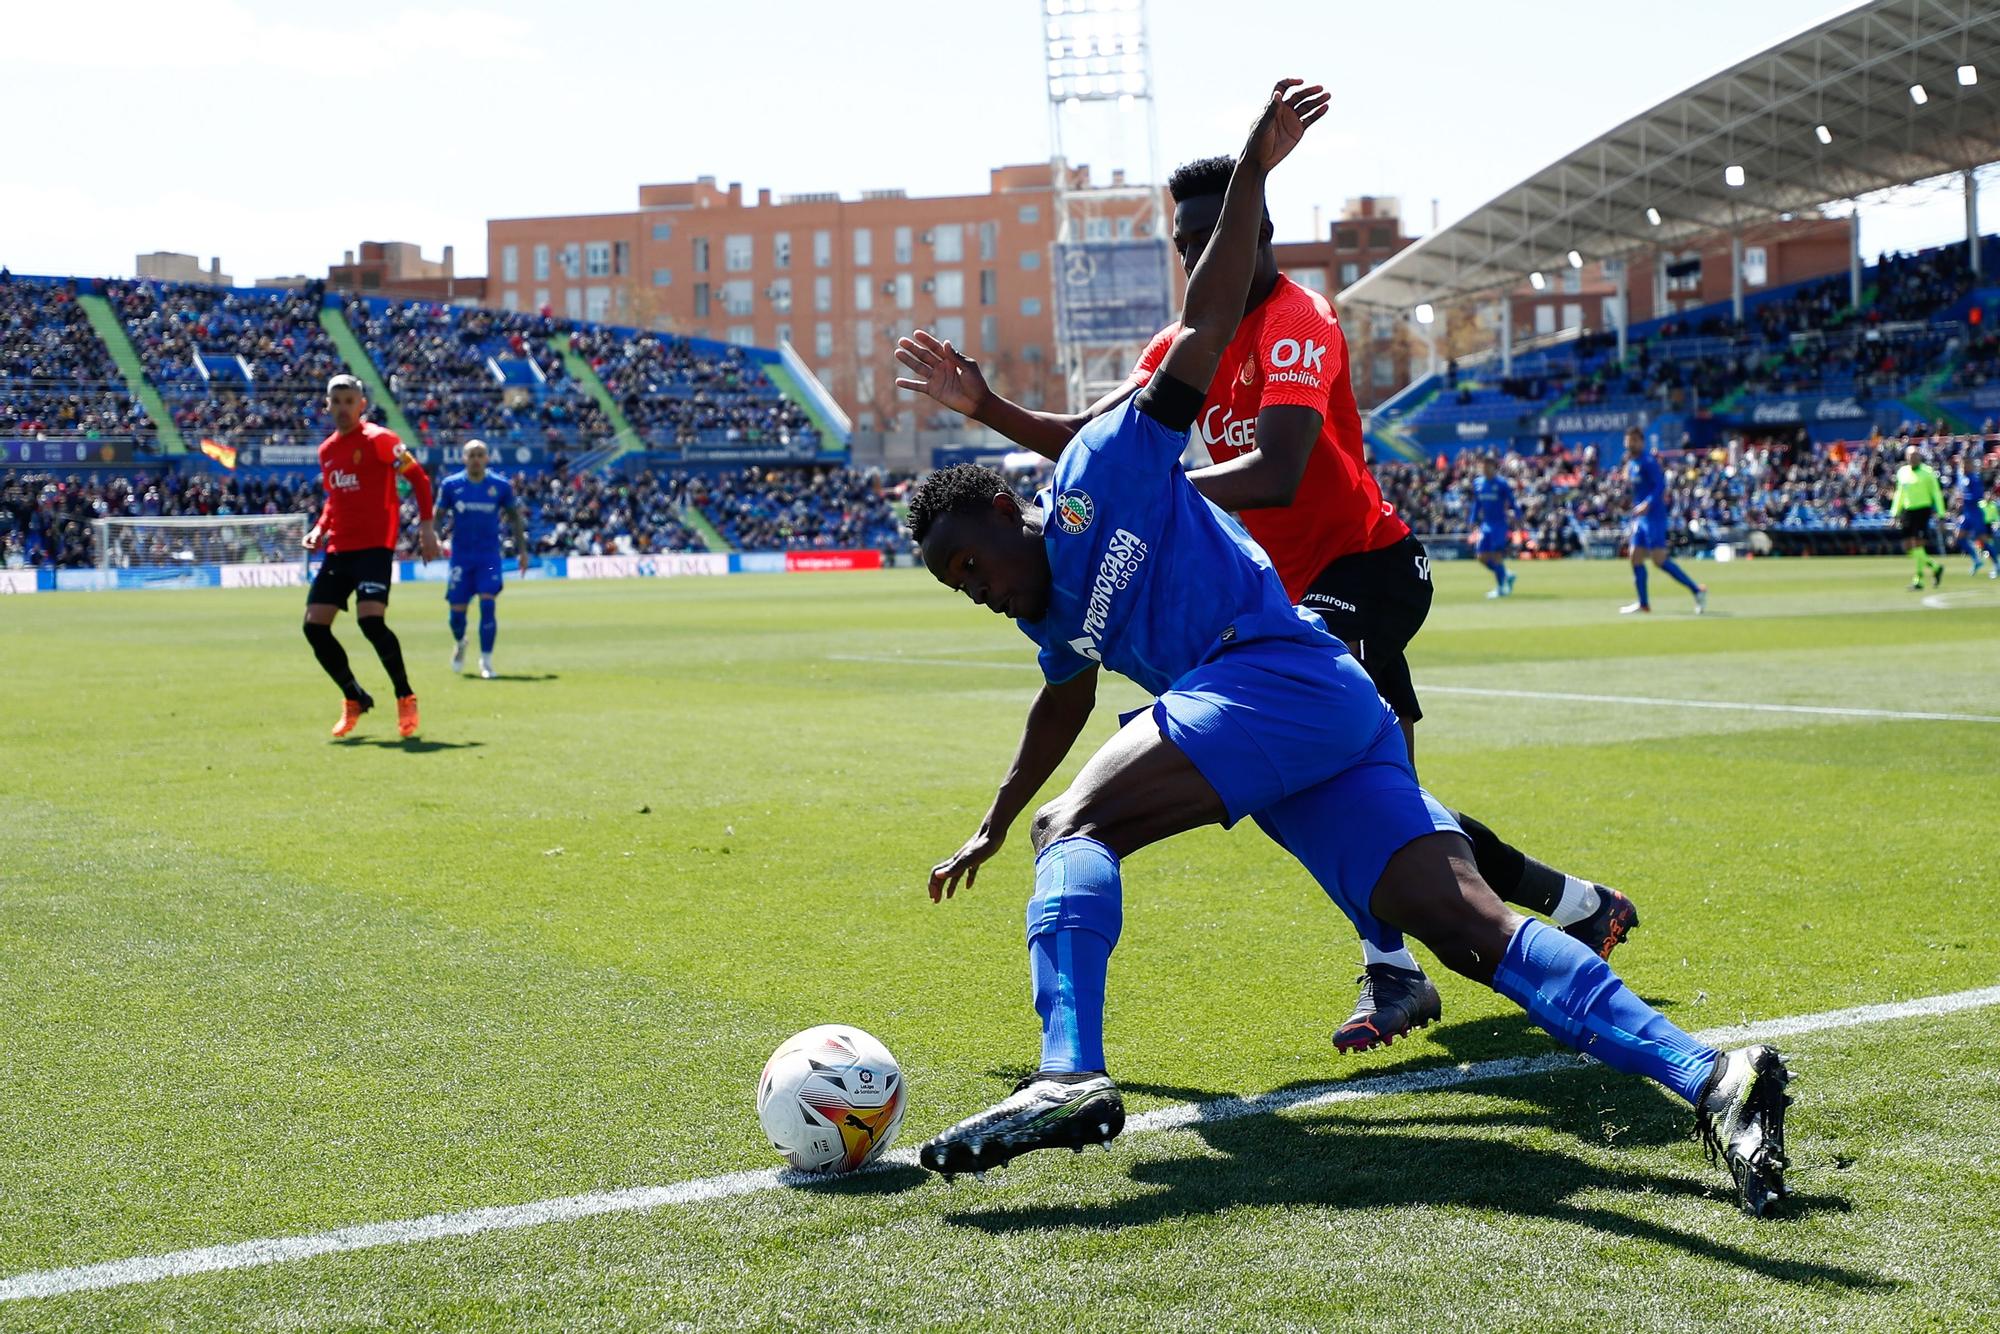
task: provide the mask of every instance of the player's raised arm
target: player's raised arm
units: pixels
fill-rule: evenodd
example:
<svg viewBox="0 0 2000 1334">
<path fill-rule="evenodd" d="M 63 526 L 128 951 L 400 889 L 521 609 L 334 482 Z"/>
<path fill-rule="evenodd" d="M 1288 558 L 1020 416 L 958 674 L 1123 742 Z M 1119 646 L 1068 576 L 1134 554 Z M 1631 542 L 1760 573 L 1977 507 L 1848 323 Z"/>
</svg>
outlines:
<svg viewBox="0 0 2000 1334">
<path fill-rule="evenodd" d="M 975 361 L 921 327 L 898 340 L 895 357 L 911 374 L 894 381 L 898 388 L 927 395 L 946 407 L 991 428 L 1017 445 L 1055 461 L 1078 430 L 1091 419 L 1112 409 L 1137 387 L 1125 384 L 1079 414 L 1058 414 L 1029 410 L 991 391 Z"/>
<path fill-rule="evenodd" d="M 1241 319 L 1255 263 L 1258 237 L 1264 212 L 1264 190 L 1267 174 L 1295 148 L 1307 128 L 1325 114 L 1329 98 L 1320 85 L 1303 86 L 1300 79 L 1280 79 L 1250 134 L 1232 174 L 1217 225 L 1189 281 L 1184 300 L 1181 334 L 1162 363 L 1156 381 L 1167 377 L 1194 391 L 1198 406 Z"/>
</svg>

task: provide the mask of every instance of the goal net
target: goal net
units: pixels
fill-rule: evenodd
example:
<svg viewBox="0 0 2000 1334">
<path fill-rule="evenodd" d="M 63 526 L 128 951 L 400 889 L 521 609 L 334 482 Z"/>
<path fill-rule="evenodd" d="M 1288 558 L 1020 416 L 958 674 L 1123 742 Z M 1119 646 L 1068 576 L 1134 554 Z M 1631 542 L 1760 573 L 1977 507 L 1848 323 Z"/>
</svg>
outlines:
<svg viewBox="0 0 2000 1334">
<path fill-rule="evenodd" d="M 302 541 L 311 519 L 304 514 L 173 517 L 113 517 L 94 521 L 97 563 L 100 569 L 155 569 L 220 564 L 305 562 Z"/>
</svg>

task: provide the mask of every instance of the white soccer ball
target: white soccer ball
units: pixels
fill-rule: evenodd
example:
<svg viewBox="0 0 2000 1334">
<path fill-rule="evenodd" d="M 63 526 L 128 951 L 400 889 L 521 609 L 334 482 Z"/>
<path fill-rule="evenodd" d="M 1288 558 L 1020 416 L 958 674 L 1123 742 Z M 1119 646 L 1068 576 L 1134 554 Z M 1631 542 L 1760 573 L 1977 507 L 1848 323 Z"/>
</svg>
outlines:
<svg viewBox="0 0 2000 1334">
<path fill-rule="evenodd" d="M 757 1089 L 757 1110 L 763 1128 L 773 1147 L 800 1171 L 835 1174 L 857 1169 L 886 1151 L 897 1135 L 906 1105 L 905 1088 L 899 1065 L 884 1045 L 865 1031 L 849 1025 L 829 1024 L 805 1030 L 782 1043 L 765 1064 Z"/>
</svg>

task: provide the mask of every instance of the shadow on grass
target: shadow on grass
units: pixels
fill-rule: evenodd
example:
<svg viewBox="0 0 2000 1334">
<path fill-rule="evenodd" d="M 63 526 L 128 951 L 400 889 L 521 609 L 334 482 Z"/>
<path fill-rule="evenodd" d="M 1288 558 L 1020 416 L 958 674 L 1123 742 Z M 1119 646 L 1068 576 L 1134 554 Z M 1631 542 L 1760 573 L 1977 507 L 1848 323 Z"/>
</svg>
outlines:
<svg viewBox="0 0 2000 1334">
<path fill-rule="evenodd" d="M 476 678 L 507 682 L 515 682 L 532 683 L 560 680 L 560 675 L 553 673 L 536 674 L 520 673 L 497 673 L 491 678 Z"/>
<path fill-rule="evenodd" d="M 916 1166 L 898 1163 L 874 1165 L 856 1173 L 834 1176 L 825 1176 L 801 1174 L 793 1184 L 794 1188 L 811 1193 L 841 1196 L 877 1196 L 901 1193 L 935 1179 L 933 1175 Z"/>
<path fill-rule="evenodd" d="M 439 751 L 481 747 L 485 743 L 477 741 L 452 742 L 417 737 L 413 738 L 348 738 L 335 742 L 337 746 L 344 748 L 373 747 L 393 749 L 413 753 L 430 753 Z"/>
<path fill-rule="evenodd" d="M 1856 1289 L 1889 1288 L 1894 1279 L 1842 1266 L 1770 1256 L 1576 1198 L 1604 1190 L 1660 1199 L 1708 1199 L 1717 1210 L 1717 1223 L 1735 1225 L 1737 1194 L 1724 1168 L 1709 1166 L 1691 1139 L 1692 1112 L 1646 1081 L 1581 1063 L 1576 1069 L 1476 1081 L 1462 1091 L 1512 1105 L 1453 1111 L 1458 1089 L 1415 1094 L 1413 1111 L 1374 1114 L 1367 1104 L 1296 1108 L 1283 1116 L 1261 1114 L 1189 1124 L 1217 1156 L 1137 1161 L 1130 1178 L 1157 1188 L 1143 1197 L 1106 1204 L 1051 1205 L 949 1213 L 946 1222 L 996 1234 L 1055 1228 L 1114 1229 L 1221 1213 L 1243 1206 L 1290 1205 L 1358 1211 L 1388 1207 L 1455 1206 L 1567 1222 L 1665 1246 L 1787 1283 L 1829 1283 Z M 1451 1060 L 1354 1068 L 1357 1081 L 1472 1061 L 1556 1050 L 1523 1016 L 1503 1016 L 1427 1031 Z M 1615 1154 L 1621 1148 L 1685 1143 L 1689 1169 L 1712 1179 L 1597 1163 L 1581 1154 L 1502 1142 L 1469 1131 L 1551 1129 Z M 1851 1204 L 1839 1195 L 1794 1194 L 1768 1228 L 1821 1211 L 1846 1212 Z M 1199 1105 L 1231 1095 L 1194 1088 L 1124 1082 L 1125 1091 Z M 1348 1080 L 1305 1080 L 1279 1093 L 1316 1089 Z"/>
</svg>

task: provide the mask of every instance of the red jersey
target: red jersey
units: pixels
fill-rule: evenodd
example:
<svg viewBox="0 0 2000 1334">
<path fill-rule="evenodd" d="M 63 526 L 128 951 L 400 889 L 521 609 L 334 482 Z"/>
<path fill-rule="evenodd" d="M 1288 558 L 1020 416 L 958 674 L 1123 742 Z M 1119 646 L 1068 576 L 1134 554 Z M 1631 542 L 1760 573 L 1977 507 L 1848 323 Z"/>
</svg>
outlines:
<svg viewBox="0 0 2000 1334">
<path fill-rule="evenodd" d="M 1309 584 L 1333 562 L 1348 555 L 1381 549 L 1402 540 L 1411 532 L 1382 496 L 1364 458 L 1361 422 L 1352 389 L 1344 335 L 1325 297 L 1281 276 L 1271 294 L 1242 320 L 1218 367 L 1194 431 L 1217 464 L 1256 448 L 1256 418 L 1262 408 L 1284 404 L 1308 406 L 1322 414 L 1322 424 L 1292 504 L 1286 507 L 1246 509 L 1238 517 L 1254 539 L 1266 550 L 1294 603 L 1303 597 Z M 1177 323 L 1155 336 L 1142 355 L 1131 378 L 1143 386 L 1163 360 L 1181 326 Z"/>
<path fill-rule="evenodd" d="M 331 435 L 319 446 L 318 455 L 327 501 L 319 522 L 325 536 L 325 551 L 336 552 L 395 547 L 399 525 L 400 509 L 395 458 L 400 443 L 398 435 L 374 423 L 364 422 L 353 431 Z"/>
</svg>

